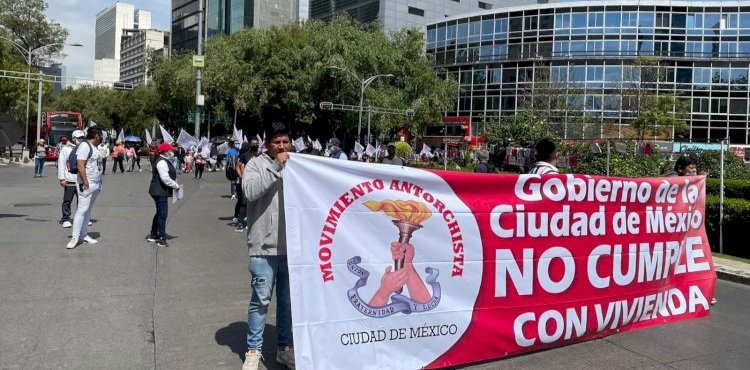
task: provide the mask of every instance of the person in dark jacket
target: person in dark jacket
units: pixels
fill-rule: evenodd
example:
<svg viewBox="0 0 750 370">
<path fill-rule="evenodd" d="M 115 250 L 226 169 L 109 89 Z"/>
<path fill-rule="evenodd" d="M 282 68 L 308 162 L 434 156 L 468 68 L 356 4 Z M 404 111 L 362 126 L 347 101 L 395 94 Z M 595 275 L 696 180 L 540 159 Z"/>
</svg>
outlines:
<svg viewBox="0 0 750 370">
<path fill-rule="evenodd" d="M 168 198 L 172 196 L 174 190 L 180 189 L 181 185 L 176 182 L 177 171 L 171 160 L 175 155 L 173 146 L 165 143 L 158 146 L 159 156 L 154 159 L 152 163 L 152 177 L 149 189 L 149 193 L 155 202 L 156 212 L 153 218 L 150 235 L 147 239 L 150 242 L 156 242 L 159 247 L 167 247 L 166 234 L 166 224 L 168 213 Z"/>
</svg>

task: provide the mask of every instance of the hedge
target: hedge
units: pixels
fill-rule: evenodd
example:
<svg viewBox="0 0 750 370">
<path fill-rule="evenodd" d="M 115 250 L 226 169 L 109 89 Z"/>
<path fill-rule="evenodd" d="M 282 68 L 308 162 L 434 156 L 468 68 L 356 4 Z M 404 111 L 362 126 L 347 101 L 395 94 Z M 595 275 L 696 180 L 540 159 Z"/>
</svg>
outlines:
<svg viewBox="0 0 750 370">
<path fill-rule="evenodd" d="M 750 181 L 746 180 L 731 180 L 725 179 L 724 186 L 725 184 L 725 198 L 734 198 L 750 200 Z M 707 195 L 712 195 L 719 196 L 720 179 L 708 178 L 706 185 L 706 191 Z"/>
<path fill-rule="evenodd" d="M 747 231 L 750 224 L 750 200 L 740 199 L 725 198 L 724 207 L 724 253 L 735 256 L 746 258 L 750 258 L 750 244 L 747 238 Z M 706 199 L 706 218 L 705 222 L 706 230 L 709 242 L 713 251 L 719 251 L 719 196 L 708 195 Z"/>
</svg>

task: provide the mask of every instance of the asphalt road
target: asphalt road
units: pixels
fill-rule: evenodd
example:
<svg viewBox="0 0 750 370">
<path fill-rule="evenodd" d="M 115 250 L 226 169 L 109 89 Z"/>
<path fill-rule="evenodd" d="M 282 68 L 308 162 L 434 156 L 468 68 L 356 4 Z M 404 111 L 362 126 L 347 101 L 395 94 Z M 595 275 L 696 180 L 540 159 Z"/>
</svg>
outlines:
<svg viewBox="0 0 750 370">
<path fill-rule="evenodd" d="M 167 230 L 172 237 L 169 248 L 159 249 L 145 241 L 155 207 L 146 192 L 151 171 L 146 164 L 142 173 L 109 174 L 105 176 L 103 190 L 94 207 L 92 233 L 100 242 L 95 246 L 83 245 L 72 251 L 64 249 L 71 232 L 58 226 L 62 193 L 54 175 L 54 167 L 45 168 L 45 178 L 33 179 L 33 168 L 0 166 L 0 369 L 224 369 L 239 369 L 244 351 L 249 278 L 244 234 L 235 233 L 228 224 L 234 204 L 228 197 L 229 187 L 222 173 L 206 173 L 200 183 L 183 175 L 177 181 L 186 184 L 186 199 L 171 207 Z M 716 295 L 719 301 L 708 318 L 646 329 L 523 356 L 471 366 L 472 369 L 743 369 L 750 363 L 750 287 L 721 281 Z M 273 359 L 275 328 L 269 324 L 266 329 L 269 368 L 276 369 Z M 269 312 L 269 322 L 275 322 L 273 307 Z"/>
</svg>

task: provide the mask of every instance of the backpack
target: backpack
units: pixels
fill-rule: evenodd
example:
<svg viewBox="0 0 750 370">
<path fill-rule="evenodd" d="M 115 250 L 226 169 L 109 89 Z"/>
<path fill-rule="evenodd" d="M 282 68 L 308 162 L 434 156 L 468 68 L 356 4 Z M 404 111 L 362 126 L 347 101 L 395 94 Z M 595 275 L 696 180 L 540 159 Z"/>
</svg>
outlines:
<svg viewBox="0 0 750 370">
<path fill-rule="evenodd" d="M 77 150 L 79 146 L 84 143 L 78 143 L 73 149 L 68 159 L 68 171 L 72 174 L 78 174 L 77 161 Z M 87 161 L 91 158 L 94 149 L 88 141 L 85 141 L 86 144 L 89 145 L 90 152 L 86 160 Z"/>
<path fill-rule="evenodd" d="M 228 164 L 225 169 L 225 173 L 226 177 L 229 181 L 236 181 L 237 179 L 236 167 L 238 160 L 239 155 L 233 155 L 230 160 Z"/>
</svg>

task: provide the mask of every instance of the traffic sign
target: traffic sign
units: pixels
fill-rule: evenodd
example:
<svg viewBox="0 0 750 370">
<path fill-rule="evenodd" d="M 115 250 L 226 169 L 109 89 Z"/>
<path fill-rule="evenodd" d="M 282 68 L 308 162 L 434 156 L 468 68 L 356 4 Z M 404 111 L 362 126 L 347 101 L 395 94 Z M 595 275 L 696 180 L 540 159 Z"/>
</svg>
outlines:
<svg viewBox="0 0 750 370">
<path fill-rule="evenodd" d="M 205 63 L 204 56 L 202 55 L 194 55 L 192 61 L 193 68 L 194 67 L 199 68 L 203 68 L 205 67 Z"/>
</svg>

